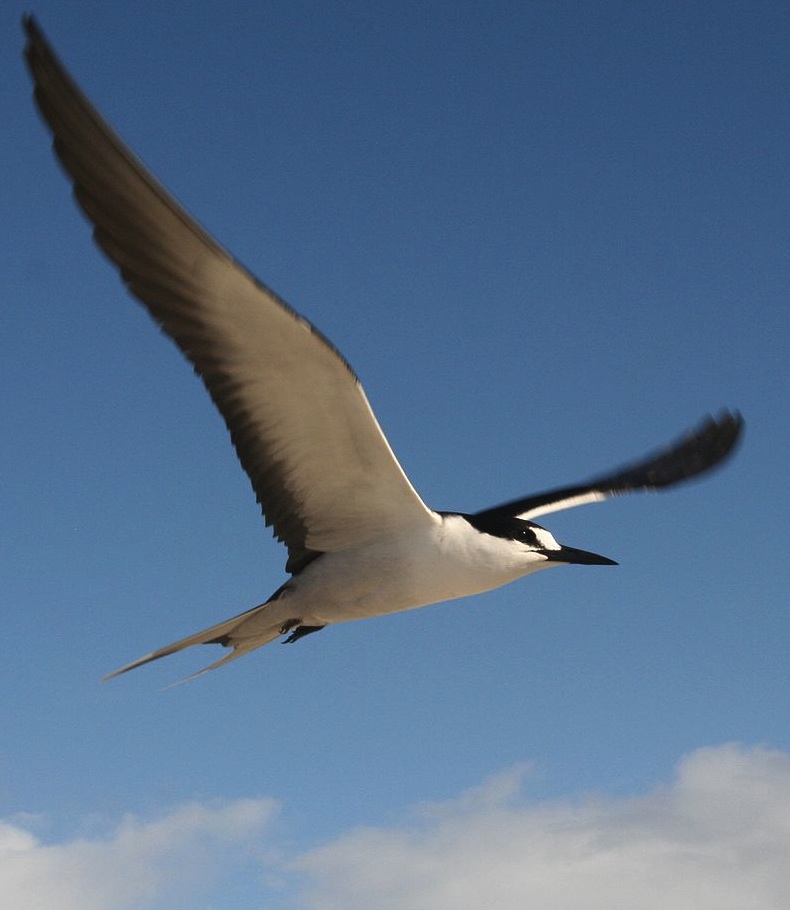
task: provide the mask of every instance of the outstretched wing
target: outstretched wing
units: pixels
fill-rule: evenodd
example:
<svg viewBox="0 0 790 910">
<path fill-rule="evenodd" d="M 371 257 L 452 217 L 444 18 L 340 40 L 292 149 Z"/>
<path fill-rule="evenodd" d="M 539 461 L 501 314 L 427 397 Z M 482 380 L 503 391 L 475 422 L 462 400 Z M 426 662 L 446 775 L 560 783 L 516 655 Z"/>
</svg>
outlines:
<svg viewBox="0 0 790 910">
<path fill-rule="evenodd" d="M 238 263 L 158 183 L 99 115 L 60 63 L 32 18 L 25 18 L 28 41 L 26 55 L 40 112 L 54 135 L 54 149 L 73 184 L 75 199 L 94 226 L 94 239 L 119 270 L 125 284 L 192 363 L 222 415 L 266 519 L 289 549 L 289 571 L 297 571 L 317 552 L 341 549 L 382 533 L 430 521 L 430 513 L 400 467 L 351 368 L 320 333 Z"/>
<path fill-rule="evenodd" d="M 725 411 L 717 418 L 709 418 L 669 446 L 634 463 L 580 485 L 565 487 L 510 502 L 477 513 L 480 517 L 492 519 L 510 517 L 532 520 L 541 515 L 637 491 L 657 491 L 705 473 L 718 465 L 731 454 L 741 434 L 744 423 L 740 414 Z"/>
</svg>

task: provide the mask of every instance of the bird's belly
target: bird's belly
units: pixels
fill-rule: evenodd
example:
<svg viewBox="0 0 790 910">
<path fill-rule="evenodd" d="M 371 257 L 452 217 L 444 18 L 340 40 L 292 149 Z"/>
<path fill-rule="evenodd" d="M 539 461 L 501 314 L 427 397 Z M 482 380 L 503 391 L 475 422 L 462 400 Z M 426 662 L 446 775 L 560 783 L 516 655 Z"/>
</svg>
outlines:
<svg viewBox="0 0 790 910">
<path fill-rule="evenodd" d="M 524 568 L 495 565 L 473 549 L 441 546 L 432 538 L 421 541 L 411 537 L 404 540 L 390 540 L 355 551 L 327 554 L 312 562 L 293 583 L 291 607 L 298 601 L 307 607 L 300 614 L 305 625 L 344 622 L 418 608 L 433 603 L 480 593 L 501 586 L 525 574 Z"/>
</svg>

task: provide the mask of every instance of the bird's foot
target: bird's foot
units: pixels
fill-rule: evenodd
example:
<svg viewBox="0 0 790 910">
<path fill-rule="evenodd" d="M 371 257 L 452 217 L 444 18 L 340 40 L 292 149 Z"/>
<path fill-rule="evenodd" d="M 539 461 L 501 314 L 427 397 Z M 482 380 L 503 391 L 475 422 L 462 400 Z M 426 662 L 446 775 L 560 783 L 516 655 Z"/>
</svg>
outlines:
<svg viewBox="0 0 790 910">
<path fill-rule="evenodd" d="M 292 633 L 281 643 L 293 643 L 297 641 L 301 638 L 307 635 L 318 631 L 326 627 L 323 625 L 315 625 L 313 626 L 299 625 L 297 620 L 297 624 L 295 629 L 293 625 L 289 625 L 288 628 L 281 628 L 281 632 L 289 631 L 289 629 L 293 629 Z"/>
</svg>

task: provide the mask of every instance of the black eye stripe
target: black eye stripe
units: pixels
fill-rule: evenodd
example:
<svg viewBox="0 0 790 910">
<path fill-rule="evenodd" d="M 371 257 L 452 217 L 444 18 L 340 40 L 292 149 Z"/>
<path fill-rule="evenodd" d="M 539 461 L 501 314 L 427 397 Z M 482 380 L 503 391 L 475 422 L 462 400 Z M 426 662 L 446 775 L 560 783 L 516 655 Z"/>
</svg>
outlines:
<svg viewBox="0 0 790 910">
<path fill-rule="evenodd" d="M 521 528 L 514 534 L 513 539 L 519 540 L 528 544 L 531 546 L 539 547 L 540 543 L 534 531 L 530 528 Z"/>
<path fill-rule="evenodd" d="M 530 547 L 541 550 L 544 546 L 535 532 L 533 523 L 513 517 L 500 517 L 482 514 L 478 515 L 463 514 L 462 517 L 480 532 L 505 539 L 515 540 L 523 543 Z"/>
</svg>

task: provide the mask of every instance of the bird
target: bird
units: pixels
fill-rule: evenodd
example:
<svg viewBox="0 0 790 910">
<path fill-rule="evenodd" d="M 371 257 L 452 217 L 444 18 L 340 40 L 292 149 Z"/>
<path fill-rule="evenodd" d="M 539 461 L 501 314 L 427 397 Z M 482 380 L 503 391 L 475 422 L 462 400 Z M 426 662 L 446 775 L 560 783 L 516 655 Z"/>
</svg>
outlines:
<svg viewBox="0 0 790 910">
<path fill-rule="evenodd" d="M 542 569 L 562 565 L 617 565 L 612 559 L 559 543 L 548 529 L 534 522 L 542 515 L 636 491 L 657 491 L 705 473 L 729 458 L 742 434 L 744 420 L 736 410 L 710 416 L 667 446 L 629 464 L 580 483 L 529 496 L 473 513 L 434 510 L 425 504 L 396 459 L 352 367 L 321 332 L 245 268 L 204 229 L 149 172 L 103 118 L 63 66 L 33 16 L 25 16 L 26 56 L 38 109 L 53 138 L 53 149 L 73 187 L 74 198 L 92 226 L 94 241 L 116 267 L 124 284 L 192 365 L 225 422 L 242 468 L 247 474 L 266 522 L 287 549 L 286 580 L 264 603 L 132 661 L 104 677 L 108 679 L 195 645 L 223 645 L 222 657 L 192 676 L 210 671 L 281 637 L 289 644 L 330 625 L 404 611 L 492 590 Z"/>
</svg>

